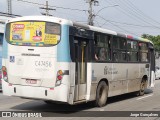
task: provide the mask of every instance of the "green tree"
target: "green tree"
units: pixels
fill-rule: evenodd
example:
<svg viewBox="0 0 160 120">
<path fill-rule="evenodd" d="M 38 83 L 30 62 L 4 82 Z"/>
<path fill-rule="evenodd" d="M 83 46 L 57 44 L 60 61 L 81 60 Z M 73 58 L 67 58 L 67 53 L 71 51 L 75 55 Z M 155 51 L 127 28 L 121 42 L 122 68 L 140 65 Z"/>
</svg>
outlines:
<svg viewBox="0 0 160 120">
<path fill-rule="evenodd" d="M 154 45 L 156 51 L 160 51 L 160 35 L 154 36 L 147 34 L 143 34 L 141 37 L 152 41 Z"/>
</svg>

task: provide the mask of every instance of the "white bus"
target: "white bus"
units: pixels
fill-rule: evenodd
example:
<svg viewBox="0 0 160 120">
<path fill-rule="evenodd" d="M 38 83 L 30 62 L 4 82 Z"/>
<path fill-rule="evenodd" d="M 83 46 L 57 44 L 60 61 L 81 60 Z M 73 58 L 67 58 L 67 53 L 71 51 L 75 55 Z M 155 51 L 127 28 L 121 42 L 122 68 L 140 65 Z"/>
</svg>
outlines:
<svg viewBox="0 0 160 120">
<path fill-rule="evenodd" d="M 108 97 L 133 92 L 137 92 L 143 96 L 145 88 L 150 88 L 154 86 L 154 79 L 155 63 L 154 50 L 152 42 L 148 40 L 140 38 L 136 38 L 132 36 L 124 34 L 120 34 L 113 31 L 92 26 L 84 25 L 60 18 L 43 16 L 28 16 L 26 17 L 16 18 L 9 21 L 6 25 L 6 30 L 3 45 L 3 60 L 2 64 L 3 76 L 2 86 L 4 95 L 15 96 L 32 99 L 38 99 L 43 100 L 47 103 L 58 102 L 67 103 L 72 105 L 74 104 L 91 101 L 95 101 L 96 105 L 100 107 L 105 105 Z"/>
</svg>

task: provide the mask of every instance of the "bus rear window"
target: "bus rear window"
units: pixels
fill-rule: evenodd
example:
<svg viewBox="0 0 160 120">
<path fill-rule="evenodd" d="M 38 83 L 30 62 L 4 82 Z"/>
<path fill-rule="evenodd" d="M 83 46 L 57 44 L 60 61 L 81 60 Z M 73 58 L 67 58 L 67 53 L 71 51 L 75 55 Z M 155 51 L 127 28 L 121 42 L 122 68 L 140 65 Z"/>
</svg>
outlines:
<svg viewBox="0 0 160 120">
<path fill-rule="evenodd" d="M 32 46 L 51 46 L 56 45 L 60 42 L 61 28 L 59 24 L 50 22 L 45 22 L 31 21 L 27 22 L 29 21 L 24 22 L 26 21 L 22 22 L 20 22 L 8 23 L 6 27 L 6 39 L 10 44 L 15 45 Z"/>
</svg>

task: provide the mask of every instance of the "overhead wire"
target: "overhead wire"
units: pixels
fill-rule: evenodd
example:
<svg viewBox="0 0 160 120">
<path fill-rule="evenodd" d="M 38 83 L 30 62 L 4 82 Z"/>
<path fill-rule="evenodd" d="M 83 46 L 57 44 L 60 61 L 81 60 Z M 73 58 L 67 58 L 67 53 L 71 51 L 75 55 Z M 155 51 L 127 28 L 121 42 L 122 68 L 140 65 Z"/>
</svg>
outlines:
<svg viewBox="0 0 160 120">
<path fill-rule="evenodd" d="M 60 7 L 60 6 L 52 6 L 52 5 L 48 5 L 49 7 L 54 7 L 54 8 L 65 9 L 66 10 L 67 9 L 67 10 L 75 10 L 75 11 L 85 12 L 86 13 L 88 10 L 82 10 L 82 9 L 73 9 L 73 8 Z M 47 6 L 45 4 L 37 3 L 36 2 L 27 1 L 27 0 L 17 0 L 17 2 L 24 2 L 29 4 L 38 5 L 38 6 Z M 65 15 L 68 14 L 68 13 L 62 13 L 62 12 L 58 12 L 56 11 L 57 13 L 60 13 L 60 14 L 65 14 Z M 74 16 L 76 16 L 75 14 Z M 69 13 L 69 14 L 71 14 Z M 73 14 L 72 15 L 73 16 Z"/>
<path fill-rule="evenodd" d="M 59 8 L 59 9 L 63 9 L 67 10 L 65 9 L 69 10 L 82 11 L 86 12 L 87 11 L 89 10 L 78 9 L 74 8 L 70 8 L 58 6 L 47 5 L 50 7 Z M 32 2 L 25 0 L 18 0 L 16 1 L 23 2 L 33 4 L 41 6 L 47 6 L 45 4 L 35 3 L 37 2 Z"/>
<path fill-rule="evenodd" d="M 151 24 L 147 21 L 143 20 L 140 16 L 140 13 L 139 16 L 138 16 L 134 14 L 138 12 L 136 11 L 140 11 L 138 9 L 130 10 L 129 15 L 127 11 L 126 13 L 126 10 L 120 6 L 121 9 L 120 10 L 122 13 L 133 18 L 137 20 L 138 17 L 138 20 L 146 24 L 146 23 L 151 25 L 152 26 L 146 25 L 138 25 L 129 23 L 125 23 L 114 21 L 109 20 L 105 19 L 105 22 L 108 22 L 113 25 L 119 28 L 119 29 L 123 29 L 123 31 L 127 32 L 129 32 L 122 28 L 117 25 L 116 25 L 113 23 L 127 25 L 129 26 L 140 27 L 144 28 L 142 27 L 146 27 L 154 29 L 160 29 L 160 27 L 155 26 Z M 55 6 L 49 5 L 49 7 L 51 7 L 68 10 L 72 10 L 84 12 L 86 13 L 88 10 L 80 9 L 66 8 L 67 7 Z M 25 2 L 31 4 L 42 6 L 47 6 L 44 4 L 38 3 L 25 0 L 16 0 L 20 2 Z M 124 4 L 128 5 L 127 8 L 129 8 L 129 6 L 134 3 L 131 3 L 130 1 Z M 100 25 L 98 21 L 95 21 L 99 27 L 103 27 L 102 26 L 106 24 L 104 22 L 103 25 Z M 104 0 L 105 2 L 107 1 L 105 0 Z M 132 7 L 131 7 L 132 9 L 134 8 Z M 118 9 L 120 8 L 115 8 Z"/>
<path fill-rule="evenodd" d="M 123 0 L 117 0 L 120 2 L 117 2 L 122 4 L 120 5 L 124 7 L 120 7 L 125 10 L 133 16 L 137 17 L 138 19 L 142 21 L 146 24 L 151 24 L 149 25 L 156 26 L 154 24 L 148 21 L 148 19 L 147 19 L 143 16 L 140 14 L 138 14 L 140 13 L 134 10 L 136 9 L 134 9 L 129 5 L 128 4 L 128 3 Z"/>
<path fill-rule="evenodd" d="M 106 20 L 104 17 L 97 15 L 99 17 L 105 21 L 109 22 L 109 23 L 118 28 L 126 32 L 134 35 L 138 36 L 140 36 L 136 34 L 125 29 L 120 27 L 120 26 L 117 25 L 111 22 Z"/>
<path fill-rule="evenodd" d="M 119 7 L 114 8 L 123 14 L 127 16 L 129 16 L 129 18 L 133 18 L 134 21 L 135 19 L 138 23 L 142 23 L 143 24 L 139 25 L 128 23 L 122 23 L 115 21 L 108 21 L 110 22 L 118 24 L 123 24 L 129 26 L 129 25 L 134 26 L 131 28 L 138 26 L 136 27 L 143 28 L 151 28 L 148 30 L 155 29 L 160 29 L 160 26 L 156 25 L 153 25 L 153 24 L 149 22 L 150 21 L 146 19 L 142 21 L 141 19 L 145 18 L 143 16 L 140 20 L 139 17 L 137 20 L 137 17 L 135 15 L 131 14 L 131 10 L 130 12 L 127 11 L 129 10 L 125 8 L 124 10 L 124 6 L 123 6 L 119 3 L 116 2 L 117 5 L 118 3 Z M 115 4 L 115 1 L 109 1 L 111 0 L 108 1 L 104 0 L 104 2 L 111 4 Z M 103 25 L 102 26 L 106 24 L 107 23 L 103 23 Z M 136 28 L 135 33 L 137 30 Z M 124 25 L 123 27 L 125 27 Z"/>
<path fill-rule="evenodd" d="M 143 12 L 137 7 L 129 0 L 125 0 L 128 5 L 130 4 L 131 7 L 137 11 L 137 13 L 141 14 L 142 16 L 146 18 L 151 20 L 151 21 L 156 23 L 160 25 L 160 22 L 159 22 L 147 15 Z"/>
<path fill-rule="evenodd" d="M 68 13 L 56 11 L 56 13 L 66 15 L 66 14 L 70 16 L 66 16 L 70 19 L 71 18 L 75 19 L 73 18 L 77 17 L 79 21 L 81 18 L 82 20 L 87 19 L 83 16 L 79 16 L 76 14 Z"/>
<path fill-rule="evenodd" d="M 116 4 L 119 3 L 119 7 L 115 8 L 119 10 L 124 14 L 131 17 L 135 20 L 137 21 L 137 20 L 141 22 L 141 23 L 146 25 L 147 23 L 147 25 L 150 24 L 152 26 L 160 28 L 160 26 L 156 26 L 152 23 L 148 21 L 149 20 L 143 17 L 142 18 L 142 14 L 140 17 L 139 13 L 134 10 L 132 10 L 134 9 L 127 5 L 129 4 L 127 2 L 126 4 L 124 0 L 120 1 L 122 0 L 117 0 L 120 2 L 116 2 Z M 112 3 L 110 2 L 115 3 L 115 1 L 109 1 L 103 0 L 106 2 L 111 4 Z"/>
<path fill-rule="evenodd" d="M 135 24 L 129 23 L 125 23 L 111 20 L 107 20 L 106 18 L 106 22 L 111 22 L 120 24 L 125 25 L 137 27 L 147 28 L 160 29 L 159 27 L 153 26 L 149 26 L 145 25 L 147 26 L 143 25 Z M 101 27 L 103 26 L 102 24 Z"/>
<path fill-rule="evenodd" d="M 132 15 L 122 8 L 120 4 L 119 7 L 115 7 L 115 10 L 116 8 L 118 12 L 120 12 L 126 16 L 128 16 L 128 18 L 133 19 L 140 22 L 140 23 L 145 24 L 143 22 L 136 17 Z M 115 2 L 113 1 L 108 0 L 110 1 L 108 1 L 104 0 L 104 3 L 105 1 L 108 5 L 108 2 L 111 6 L 111 4 L 115 4 Z M 116 2 L 116 4 L 117 4 L 117 3 Z"/>
</svg>

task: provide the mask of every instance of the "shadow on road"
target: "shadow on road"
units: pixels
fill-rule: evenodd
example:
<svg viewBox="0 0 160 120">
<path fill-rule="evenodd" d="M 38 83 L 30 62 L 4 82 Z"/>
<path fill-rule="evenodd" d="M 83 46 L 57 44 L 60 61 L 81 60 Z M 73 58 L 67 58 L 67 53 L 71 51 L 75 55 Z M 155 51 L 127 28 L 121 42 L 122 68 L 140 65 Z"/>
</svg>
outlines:
<svg viewBox="0 0 160 120">
<path fill-rule="evenodd" d="M 12 107 L 11 109 L 17 110 L 34 111 L 40 112 L 42 111 L 47 112 L 65 114 L 63 113 L 67 114 L 81 111 L 95 111 L 100 110 L 96 108 L 94 102 L 90 102 L 76 105 L 60 104 L 47 104 L 44 102 L 40 100 L 35 100 L 28 102 Z M 130 94 L 126 94 L 112 97 L 108 98 L 107 104 L 110 104 L 126 100 L 132 99 L 136 97 L 137 97 L 137 95 L 133 93 L 128 93 Z M 148 90 L 145 91 L 146 94 L 152 93 L 153 91 L 148 89 Z M 107 108 L 107 105 L 106 106 Z"/>
<path fill-rule="evenodd" d="M 145 92 L 145 94 L 149 94 L 153 93 L 153 90 L 149 89 L 146 89 Z"/>
<path fill-rule="evenodd" d="M 76 105 L 60 104 L 52 103 L 54 104 L 47 104 L 44 102 L 39 100 L 36 100 L 28 102 L 12 107 L 11 109 L 18 110 L 35 111 L 41 111 L 54 112 L 63 113 L 67 111 L 68 113 L 71 112 L 71 113 L 81 111 L 90 109 L 95 107 L 94 104 L 94 102 L 90 102 Z"/>
</svg>

